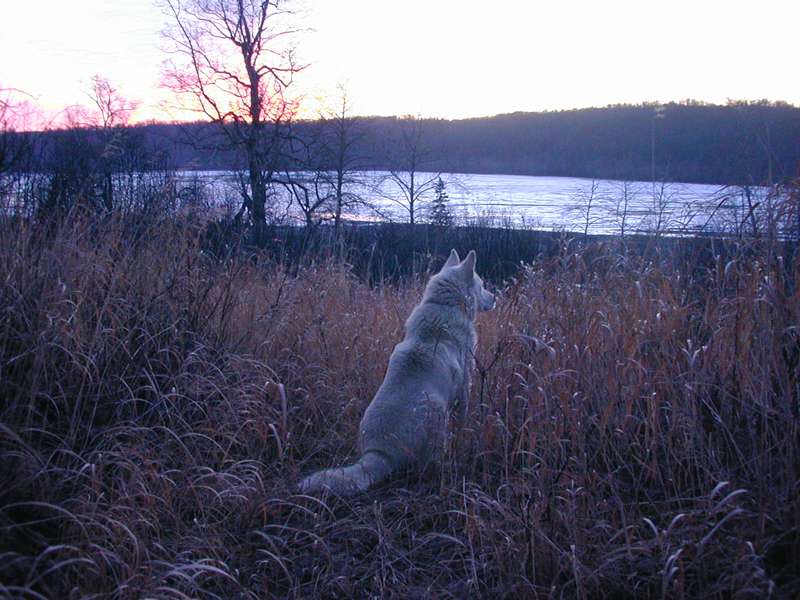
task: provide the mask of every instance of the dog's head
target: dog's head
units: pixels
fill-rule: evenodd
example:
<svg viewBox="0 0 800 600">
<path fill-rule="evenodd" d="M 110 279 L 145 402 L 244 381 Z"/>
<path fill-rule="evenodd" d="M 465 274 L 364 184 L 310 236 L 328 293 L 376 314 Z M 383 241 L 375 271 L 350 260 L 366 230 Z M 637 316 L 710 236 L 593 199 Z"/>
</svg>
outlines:
<svg viewBox="0 0 800 600">
<path fill-rule="evenodd" d="M 457 250 L 453 249 L 440 274 L 450 281 L 455 282 L 462 291 L 470 312 L 487 311 L 495 308 L 496 300 L 494 295 L 485 289 L 482 278 L 475 272 L 476 260 L 476 254 L 474 250 L 470 251 L 465 259 L 461 262 Z"/>
</svg>

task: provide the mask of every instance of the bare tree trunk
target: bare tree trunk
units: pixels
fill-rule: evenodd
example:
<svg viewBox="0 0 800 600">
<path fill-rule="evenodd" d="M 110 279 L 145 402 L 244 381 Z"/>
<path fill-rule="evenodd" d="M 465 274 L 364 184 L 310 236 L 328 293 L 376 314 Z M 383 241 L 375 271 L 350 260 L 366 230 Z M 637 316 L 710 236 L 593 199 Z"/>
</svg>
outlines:
<svg viewBox="0 0 800 600">
<path fill-rule="evenodd" d="M 343 203 L 343 186 L 344 174 L 342 165 L 340 164 L 337 170 L 337 176 L 335 192 L 336 196 L 335 200 L 334 227 L 334 239 L 338 240 L 339 236 Z"/>
<path fill-rule="evenodd" d="M 249 178 L 251 190 L 251 212 L 254 228 L 254 243 L 258 246 L 263 246 L 266 241 L 266 188 L 258 162 L 258 160 L 249 159 Z"/>
<path fill-rule="evenodd" d="M 113 188 L 113 182 L 111 173 L 106 173 L 104 178 L 103 187 L 103 199 L 104 205 L 106 210 L 110 212 L 114 209 Z"/>
<path fill-rule="evenodd" d="M 585 208 L 586 212 L 586 216 L 584 228 L 584 239 L 588 239 L 588 233 L 591 221 L 591 214 L 592 206 L 594 199 L 596 186 L 596 182 L 592 180 L 592 186 L 589 195 L 587 199 Z"/>
<path fill-rule="evenodd" d="M 410 223 L 413 228 L 415 221 L 415 202 L 416 198 L 415 193 L 415 172 L 413 169 L 410 173 L 410 188 L 409 207 Z"/>
<path fill-rule="evenodd" d="M 252 44 L 242 44 L 241 49 L 249 81 L 250 95 L 250 104 L 248 108 L 250 115 L 250 123 L 248 127 L 248 137 L 246 146 L 250 183 L 251 187 L 252 217 L 254 224 L 254 230 L 255 244 L 262 248 L 266 241 L 266 188 L 262 173 L 258 147 L 261 130 L 261 118 L 262 100 L 259 87 L 260 77 L 253 63 Z"/>
<path fill-rule="evenodd" d="M 755 204 L 753 203 L 752 192 L 749 186 L 744 186 L 744 193 L 747 201 L 748 213 L 747 217 L 749 218 L 751 226 L 752 232 L 753 237 L 757 237 L 758 233 L 758 228 L 755 213 L 756 208 L 758 207 L 758 203 Z"/>
</svg>

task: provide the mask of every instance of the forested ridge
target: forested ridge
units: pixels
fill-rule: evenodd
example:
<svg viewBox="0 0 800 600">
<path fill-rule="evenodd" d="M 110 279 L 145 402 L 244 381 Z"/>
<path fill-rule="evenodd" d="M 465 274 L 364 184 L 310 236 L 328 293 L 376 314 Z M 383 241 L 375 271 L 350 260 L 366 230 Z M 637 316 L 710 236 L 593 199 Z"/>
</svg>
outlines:
<svg viewBox="0 0 800 600">
<path fill-rule="evenodd" d="M 772 183 L 800 173 L 800 108 L 786 103 L 733 103 L 725 106 L 688 102 L 659 105 L 625 105 L 546 112 L 521 112 L 460 120 L 418 119 L 426 151 L 422 170 L 449 172 L 578 177 L 609 179 L 682 181 L 686 182 L 746 185 Z M 138 155 L 153 168 L 194 169 L 233 169 L 243 167 L 245 159 L 227 145 L 219 124 L 197 123 L 148 123 L 116 128 L 125 131 L 119 138 L 129 155 Z M 383 170 L 397 167 L 393 150 L 397 147 L 404 117 L 354 117 L 348 120 L 356 160 L 364 170 Z M 66 146 L 78 161 L 83 150 L 89 153 L 108 142 L 108 131 L 90 127 L 13 134 L 28 137 L 32 160 L 18 162 L 26 168 L 47 170 L 52 159 L 60 160 Z M 302 149 L 307 141 L 319 136 L 325 125 L 321 120 L 297 120 L 286 126 L 296 141 L 291 150 L 286 150 L 282 163 L 285 168 L 307 169 Z"/>
<path fill-rule="evenodd" d="M 800 108 L 784 103 L 733 103 L 725 106 L 688 102 L 660 105 L 626 105 L 547 112 L 519 112 L 488 117 L 456 120 L 420 119 L 428 152 L 426 170 L 437 171 L 645 180 L 652 179 L 719 184 L 761 184 L 798 174 L 800 167 Z M 124 139 L 160 159 L 153 165 L 159 167 L 166 163 L 177 169 L 228 169 L 243 165 L 242 159 L 226 147 L 217 125 L 205 123 L 149 123 L 130 127 Z M 393 167 L 392 149 L 397 143 L 402 117 L 355 117 L 349 120 L 361 166 L 365 169 L 385 169 Z M 58 130 L 34 134 L 43 143 L 37 159 L 43 163 L 65 143 L 74 149 L 85 143 L 90 146 L 96 131 L 90 130 Z M 291 124 L 297 143 L 293 154 L 285 156 L 286 167 L 303 168 L 300 149 L 302 142 L 318 134 L 323 122 L 305 119 Z"/>
</svg>

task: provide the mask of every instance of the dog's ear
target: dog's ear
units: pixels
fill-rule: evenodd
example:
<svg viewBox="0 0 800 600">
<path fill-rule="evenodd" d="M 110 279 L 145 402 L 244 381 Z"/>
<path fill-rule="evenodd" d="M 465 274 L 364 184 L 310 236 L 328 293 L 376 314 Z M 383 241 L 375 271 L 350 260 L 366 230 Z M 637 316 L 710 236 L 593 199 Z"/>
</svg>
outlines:
<svg viewBox="0 0 800 600">
<path fill-rule="evenodd" d="M 476 261 L 476 254 L 474 250 L 471 250 L 460 266 L 466 280 L 469 281 L 474 277 Z"/>
<path fill-rule="evenodd" d="M 452 249 L 450 254 L 447 260 L 443 266 L 443 268 L 451 267 L 456 265 L 460 263 L 460 258 L 456 250 Z"/>
</svg>

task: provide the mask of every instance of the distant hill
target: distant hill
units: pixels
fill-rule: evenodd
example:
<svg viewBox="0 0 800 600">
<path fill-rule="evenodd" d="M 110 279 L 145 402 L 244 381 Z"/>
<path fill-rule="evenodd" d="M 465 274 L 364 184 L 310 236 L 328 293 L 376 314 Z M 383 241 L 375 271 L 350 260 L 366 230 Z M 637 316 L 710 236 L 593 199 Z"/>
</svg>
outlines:
<svg viewBox="0 0 800 600">
<path fill-rule="evenodd" d="M 725 106 L 674 103 L 666 105 L 657 114 L 653 106 L 622 106 L 539 113 L 516 113 L 488 118 L 449 122 L 442 125 L 443 155 L 450 166 L 466 171 L 602 178 L 651 180 L 654 165 L 656 179 L 710 183 L 760 183 L 769 179 L 798 174 L 800 167 L 800 108 L 787 105 L 757 104 Z"/>
<path fill-rule="evenodd" d="M 513 113 L 484 118 L 454 120 L 428 119 L 421 122 L 432 159 L 426 169 L 440 171 L 650 180 L 654 171 L 656 179 L 723 184 L 761 183 L 800 173 L 800 108 L 784 103 L 735 103 L 723 106 L 688 101 L 663 105 L 657 112 L 655 105 L 626 105 L 537 113 Z M 235 168 L 239 162 L 234 153 L 209 145 L 203 150 L 186 142 L 192 138 L 208 139 L 214 128 L 205 123 L 140 125 L 132 128 L 148 147 L 162 150 L 175 168 L 218 169 Z M 356 117 L 351 124 L 360 133 L 356 150 L 365 169 L 384 169 L 390 166 L 390 150 L 395 146 L 400 119 L 392 117 Z M 312 137 L 321 125 L 318 121 L 297 122 L 296 131 L 302 137 Z M 44 136 L 64 135 L 55 131 Z"/>
</svg>

